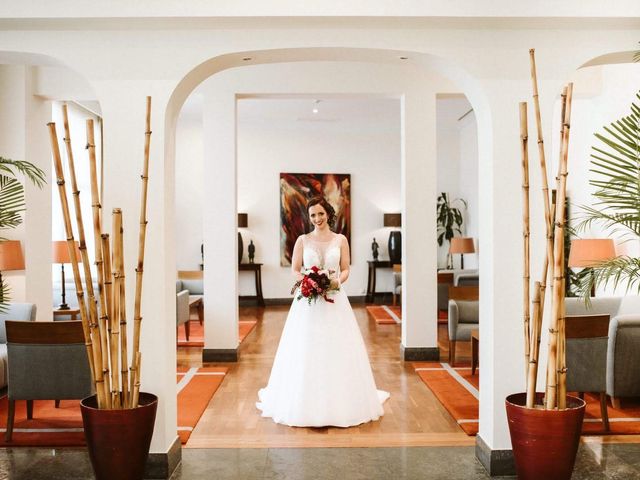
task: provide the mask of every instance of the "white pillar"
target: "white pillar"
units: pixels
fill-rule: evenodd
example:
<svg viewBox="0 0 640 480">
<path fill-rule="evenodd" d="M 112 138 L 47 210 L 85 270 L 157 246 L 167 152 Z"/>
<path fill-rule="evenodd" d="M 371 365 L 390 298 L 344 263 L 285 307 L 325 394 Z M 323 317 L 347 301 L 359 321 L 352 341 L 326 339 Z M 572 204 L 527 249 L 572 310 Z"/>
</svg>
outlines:
<svg viewBox="0 0 640 480">
<path fill-rule="evenodd" d="M 235 95 L 229 91 L 218 89 L 213 84 L 205 91 L 203 119 L 204 145 L 204 169 L 203 182 L 207 200 L 203 207 L 203 230 L 205 267 L 204 271 L 205 317 L 205 346 L 202 357 L 206 361 L 237 361 L 238 335 L 238 257 L 232 252 L 237 252 L 237 206 L 236 125 L 236 102 Z"/>
<path fill-rule="evenodd" d="M 402 344 L 405 360 L 438 360 L 437 333 L 437 294 L 436 183 L 437 178 L 436 165 L 436 130 L 435 92 L 426 88 L 419 92 L 413 91 L 404 95 L 402 101 L 402 145 L 401 178 L 402 185 L 403 259 L 402 299 L 403 309 Z"/>
</svg>

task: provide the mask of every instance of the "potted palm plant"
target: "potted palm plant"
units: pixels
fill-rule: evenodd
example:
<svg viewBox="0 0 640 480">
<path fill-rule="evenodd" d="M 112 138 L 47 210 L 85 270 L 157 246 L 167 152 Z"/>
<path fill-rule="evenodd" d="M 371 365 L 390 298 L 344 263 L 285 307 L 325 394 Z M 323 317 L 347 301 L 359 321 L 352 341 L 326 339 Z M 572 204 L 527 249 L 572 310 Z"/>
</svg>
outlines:
<svg viewBox="0 0 640 480">
<path fill-rule="evenodd" d="M 520 103 L 520 111 L 522 166 L 524 265 L 523 285 L 524 337 L 526 392 L 509 395 L 505 402 L 517 474 L 519 479 L 539 479 L 543 478 L 570 479 L 575 461 L 584 414 L 585 402 L 579 398 L 566 395 L 566 370 L 564 316 L 565 271 L 564 266 L 565 208 L 553 208 L 547 180 L 547 172 L 538 96 L 534 51 L 530 50 L 534 105 L 536 119 L 545 217 L 546 245 L 541 280 L 534 284 L 532 309 L 529 308 L 530 293 L 529 252 L 529 181 L 527 107 L 526 102 Z M 565 205 L 572 94 L 573 87 L 571 83 L 563 90 L 561 122 L 562 139 L 556 189 L 556 205 Z M 547 283 L 547 279 L 552 280 L 552 307 L 549 330 L 549 347 L 546 370 L 546 386 L 544 392 L 537 392 L 537 383 L 540 341 Z"/>
<path fill-rule="evenodd" d="M 442 246 L 445 241 L 449 243 L 456 233 L 462 235 L 463 216 L 461 208 L 467 210 L 467 204 L 465 200 L 458 198 L 450 201 L 447 193 L 442 192 L 437 199 L 437 237 L 438 245 Z M 452 256 L 448 251 L 447 256 L 447 268 L 453 268 Z M 460 208 L 455 205 L 460 203 Z"/>
<path fill-rule="evenodd" d="M 22 222 L 22 213 L 25 209 L 25 198 L 24 187 L 22 183 L 16 176 L 20 173 L 27 179 L 40 188 L 46 183 L 44 171 L 27 161 L 15 160 L 0 157 L 0 230 L 17 228 Z M 0 272 L 0 313 L 6 311 L 6 306 L 10 298 L 10 290 L 9 285 L 5 283 Z M 5 238 L 0 237 L 0 242 L 6 241 Z"/>
<path fill-rule="evenodd" d="M 80 263 L 74 247 L 74 237 L 67 196 L 65 178 L 55 124 L 48 124 L 60 199 L 83 328 L 88 359 L 96 394 L 83 400 L 81 406 L 85 435 L 92 464 L 97 479 L 142 480 L 153 431 L 158 398 L 153 394 L 140 392 L 140 371 L 141 361 L 140 342 L 142 281 L 147 220 L 146 213 L 150 136 L 150 117 L 151 99 L 147 96 L 147 107 L 140 215 L 139 247 L 136 268 L 136 282 L 132 356 L 129 364 L 123 249 L 124 251 L 122 212 L 118 207 L 113 210 L 111 238 L 102 228 L 102 216 L 97 177 L 93 121 L 87 119 L 87 145 L 89 157 L 95 260 L 99 287 L 97 296 L 94 291 L 80 203 L 80 192 L 77 185 L 66 106 L 63 107 L 66 150 L 80 247 L 85 283 L 84 287 L 79 270 Z"/>
</svg>

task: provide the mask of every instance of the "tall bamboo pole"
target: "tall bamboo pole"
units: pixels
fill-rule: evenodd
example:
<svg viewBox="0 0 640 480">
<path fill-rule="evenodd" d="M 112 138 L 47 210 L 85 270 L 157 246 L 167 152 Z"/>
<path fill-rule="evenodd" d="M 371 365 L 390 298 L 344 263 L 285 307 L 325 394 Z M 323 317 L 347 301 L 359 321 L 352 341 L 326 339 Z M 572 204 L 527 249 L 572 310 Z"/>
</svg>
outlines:
<svg viewBox="0 0 640 480">
<path fill-rule="evenodd" d="M 86 286 L 89 317 L 89 325 L 92 338 L 96 380 L 96 392 L 98 403 L 98 408 L 104 408 L 106 399 L 105 385 L 104 384 L 102 355 L 98 319 L 97 304 L 93 287 L 92 274 L 86 244 L 80 197 L 80 192 L 77 183 L 74 158 L 71 143 L 67 105 L 62 105 L 65 135 L 64 142 L 66 147 L 69 170 L 78 234 L 79 246 L 83 267 Z"/>
<path fill-rule="evenodd" d="M 530 357 L 528 367 L 527 389 L 526 406 L 529 408 L 533 408 L 535 404 L 535 399 L 537 380 L 539 355 L 539 351 L 541 327 L 540 323 L 542 319 L 539 314 L 540 304 L 540 282 L 534 282 L 533 314 L 532 317 L 533 322 L 530 341 Z"/>
<path fill-rule="evenodd" d="M 100 309 L 100 314 L 98 317 L 101 351 L 103 376 L 105 384 L 105 396 L 106 408 L 111 408 L 111 382 L 109 366 L 108 343 L 108 336 L 109 314 L 106 297 L 104 267 L 101 234 L 102 230 L 101 207 L 98 189 L 97 173 L 95 149 L 94 128 L 93 120 L 89 118 L 86 122 L 87 147 L 89 155 L 90 178 L 92 202 L 93 224 L 95 248 L 95 263 L 97 272 Z"/>
<path fill-rule="evenodd" d="M 558 358 L 558 347 L 561 355 L 564 342 L 562 338 L 564 319 L 563 309 L 564 301 L 564 271 L 563 264 L 565 213 L 566 190 L 569 136 L 573 84 L 569 83 L 567 90 L 567 95 L 563 134 L 561 147 L 562 155 L 559 167 L 558 182 L 556 197 L 555 232 L 554 245 L 554 283 L 552 303 L 552 312 L 549 343 L 549 353 L 547 369 L 547 386 L 546 409 L 553 409 L 557 407 L 561 409 L 566 408 L 566 397 L 557 398 L 561 391 L 566 391 L 566 379 L 564 375 L 559 374 L 558 362 L 563 363 Z"/>
<path fill-rule="evenodd" d="M 112 332 L 118 343 L 112 346 L 112 358 L 115 362 L 115 365 L 120 365 L 119 374 L 116 379 L 117 383 L 115 387 L 116 397 L 116 408 L 122 408 L 124 404 L 124 400 L 122 397 L 122 392 L 121 373 L 122 369 L 120 353 L 120 337 L 122 334 L 121 329 L 120 316 L 122 311 L 121 306 L 121 272 L 119 268 L 120 264 L 120 249 L 122 245 L 118 238 L 122 231 L 121 225 L 122 217 L 120 209 L 114 208 L 112 211 L 112 233 L 113 237 L 112 254 L 113 288 L 113 311 Z M 112 369 L 118 368 L 112 364 Z"/>
<path fill-rule="evenodd" d="M 85 345 L 93 382 L 98 392 L 98 387 L 96 383 L 96 367 L 89 325 L 89 319 L 84 297 L 84 293 L 78 264 L 78 260 L 76 256 L 75 244 L 69 210 L 62 164 L 55 123 L 51 122 L 47 124 L 49 131 L 50 140 L 56 174 L 56 182 L 57 182 L 68 245 L 73 272 L 83 331 Z"/>
<path fill-rule="evenodd" d="M 141 314 L 141 306 L 142 284 L 144 268 L 144 256 L 145 250 L 147 221 L 146 216 L 150 148 L 151 130 L 151 97 L 147 95 L 146 102 L 146 124 L 144 154 L 143 171 L 141 177 L 142 183 L 139 226 L 139 234 L 138 257 L 136 269 L 136 282 L 135 297 L 134 318 L 133 351 L 131 373 L 131 391 L 134 392 L 134 384 L 139 377 L 137 373 L 137 356 L 140 351 L 140 337 L 142 317 Z M 137 406 L 137 398 L 135 398 L 135 404 L 130 405 L 133 408 Z"/>
<path fill-rule="evenodd" d="M 523 287 L 524 336 L 525 358 L 525 380 L 529 369 L 530 353 L 530 220 L 529 197 L 529 176 L 528 143 L 527 102 L 520 102 L 520 128 L 521 150 L 522 172 L 522 197 L 523 219 L 523 240 L 524 262 Z"/>
<path fill-rule="evenodd" d="M 113 274 L 112 267 L 113 262 L 111 256 L 110 239 L 108 234 L 102 234 L 101 236 L 104 261 L 105 289 L 109 322 L 108 330 L 109 336 L 109 361 L 111 369 L 111 400 L 113 408 L 118 408 L 119 396 L 119 377 L 118 364 L 119 360 L 118 353 L 119 338 L 118 337 L 119 327 L 115 307 L 116 301 L 114 293 L 117 289 L 116 281 Z"/>
<path fill-rule="evenodd" d="M 118 277 L 118 287 L 114 293 L 116 295 L 118 312 L 120 345 L 120 361 L 122 394 L 121 403 L 125 409 L 129 404 L 128 352 L 127 347 L 126 295 L 124 259 L 124 237 L 122 217 L 122 210 L 116 207 L 113 211 L 114 219 L 114 247 L 117 254 L 115 257 L 115 267 Z"/>
</svg>

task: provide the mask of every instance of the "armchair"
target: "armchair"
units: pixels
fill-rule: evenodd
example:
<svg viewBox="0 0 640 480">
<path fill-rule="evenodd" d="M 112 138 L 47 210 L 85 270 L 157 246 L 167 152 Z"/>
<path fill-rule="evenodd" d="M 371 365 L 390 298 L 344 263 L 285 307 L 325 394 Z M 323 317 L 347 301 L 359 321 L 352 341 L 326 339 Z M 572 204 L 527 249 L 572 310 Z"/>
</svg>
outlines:
<svg viewBox="0 0 640 480">
<path fill-rule="evenodd" d="M 27 400 L 27 419 L 33 418 L 33 400 L 81 399 L 91 395 L 93 391 L 92 379 L 87 356 L 82 325 L 79 321 L 43 322 L 5 321 L 6 326 L 8 361 L 8 413 L 6 433 L 6 441 L 11 442 L 14 422 L 16 400 Z"/>
<path fill-rule="evenodd" d="M 178 328 L 183 324 L 185 328 L 185 335 L 188 342 L 190 333 L 190 326 L 189 321 L 190 317 L 189 302 L 189 290 L 182 289 L 182 283 L 179 279 L 176 283 L 176 287 L 177 291 L 176 296 L 176 338 L 178 335 Z"/>
<path fill-rule="evenodd" d="M 392 295 L 392 302 L 394 306 L 397 304 L 397 299 L 398 295 L 401 299 L 402 293 L 402 266 L 398 264 L 393 264 L 393 277 L 394 283 Z"/>
<path fill-rule="evenodd" d="M 479 302 L 475 300 L 449 300 L 448 309 L 449 356 L 449 363 L 453 367 L 455 360 L 456 341 L 470 341 L 472 331 L 479 328 Z"/>
<path fill-rule="evenodd" d="M 36 313 L 36 305 L 31 303 L 9 303 L 6 313 L 0 313 L 0 388 L 3 388 L 7 386 L 8 373 L 7 358 L 7 338 L 6 334 L 5 323 L 7 320 L 22 321 L 35 321 Z"/>
</svg>

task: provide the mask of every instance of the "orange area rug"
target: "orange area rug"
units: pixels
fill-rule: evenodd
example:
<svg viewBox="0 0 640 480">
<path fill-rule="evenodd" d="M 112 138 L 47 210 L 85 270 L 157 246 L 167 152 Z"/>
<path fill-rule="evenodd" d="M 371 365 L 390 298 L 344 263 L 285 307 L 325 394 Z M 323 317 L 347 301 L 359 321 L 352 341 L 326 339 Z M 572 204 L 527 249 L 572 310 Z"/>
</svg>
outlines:
<svg viewBox="0 0 640 480">
<path fill-rule="evenodd" d="M 54 400 L 35 400 L 33 420 L 26 420 L 26 401 L 16 401 L 16 409 L 12 442 L 6 443 L 5 437 L 8 408 L 8 400 L 6 396 L 0 398 L 0 447 L 15 446 L 59 447 L 84 446 L 85 441 L 79 400 L 62 400 L 59 408 L 55 409 Z M 178 386 L 178 433 L 182 443 L 186 442 L 205 409 L 222 382 L 228 369 L 224 367 L 218 368 L 180 369 L 177 376 Z"/>
<path fill-rule="evenodd" d="M 178 332 L 178 340 L 177 345 L 183 347 L 204 347 L 204 327 L 196 320 L 190 320 L 190 332 L 189 341 L 186 340 L 184 326 L 179 327 Z M 257 321 L 239 321 L 239 340 L 241 344 L 257 324 Z"/>
<path fill-rule="evenodd" d="M 418 362 L 413 364 L 414 369 L 421 379 L 430 389 L 467 435 L 476 435 L 478 431 L 479 387 L 479 374 L 471 375 L 471 367 L 461 367 L 451 368 L 447 363 L 429 362 Z M 598 435 L 609 434 L 613 435 L 634 434 L 640 434 L 640 399 L 627 399 L 623 401 L 621 409 L 615 409 L 609 405 L 608 412 L 610 423 L 610 431 L 605 432 L 601 418 L 599 396 L 587 393 L 584 398 L 587 402 L 582 432 L 583 435 Z"/>
<path fill-rule="evenodd" d="M 377 324 L 400 324 L 402 320 L 402 311 L 401 306 L 390 306 L 384 305 L 380 306 L 376 305 L 370 305 L 365 307 L 369 314 L 373 317 Z M 448 315 L 447 311 L 438 311 L 438 324 L 446 324 Z"/>
</svg>

